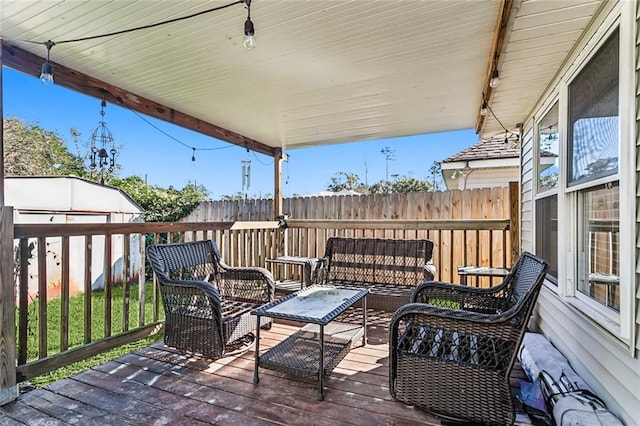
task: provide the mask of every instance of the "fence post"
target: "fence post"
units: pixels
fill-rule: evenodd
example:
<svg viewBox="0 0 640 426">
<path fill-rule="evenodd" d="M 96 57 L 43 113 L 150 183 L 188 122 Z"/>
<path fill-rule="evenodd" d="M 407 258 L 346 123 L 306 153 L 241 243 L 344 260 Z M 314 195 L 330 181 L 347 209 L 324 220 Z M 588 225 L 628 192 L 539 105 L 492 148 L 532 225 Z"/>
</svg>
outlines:
<svg viewBox="0 0 640 426">
<path fill-rule="evenodd" d="M 511 263 L 513 264 L 520 254 L 520 187 L 518 182 L 509 182 L 509 192 L 510 214 L 509 212 L 510 223 L 509 227 L 511 244 Z"/>
<path fill-rule="evenodd" d="M 0 206 L 0 335 L 0 406 L 16 399 L 18 394 L 16 371 L 16 359 L 15 318 L 16 312 L 15 297 L 15 289 L 13 277 L 14 268 L 13 247 L 13 207 Z"/>
</svg>

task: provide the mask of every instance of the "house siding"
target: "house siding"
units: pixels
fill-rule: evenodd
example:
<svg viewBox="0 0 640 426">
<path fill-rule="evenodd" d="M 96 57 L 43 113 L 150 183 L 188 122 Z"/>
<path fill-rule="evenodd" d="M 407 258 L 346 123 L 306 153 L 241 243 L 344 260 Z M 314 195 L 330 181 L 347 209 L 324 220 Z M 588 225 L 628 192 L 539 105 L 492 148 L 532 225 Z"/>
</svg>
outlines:
<svg viewBox="0 0 640 426">
<path fill-rule="evenodd" d="M 526 250 L 532 251 L 534 238 L 533 231 L 533 163 L 532 159 L 534 151 L 533 146 L 533 127 L 527 127 L 522 134 L 521 157 L 521 224 L 520 228 L 521 236 L 521 247 Z"/>
<path fill-rule="evenodd" d="M 606 403 L 608 408 L 627 425 L 640 425 L 640 288 L 638 284 L 640 280 L 640 240 L 638 236 L 640 228 L 640 217 L 635 218 L 636 238 L 634 264 L 636 265 L 634 310 L 635 328 L 630 342 L 623 342 L 597 324 L 571 304 L 571 298 L 559 296 L 552 284 L 545 285 L 541 291 L 531 325 L 534 330 L 542 332 L 567 358 L 576 371 Z M 569 60 L 557 79 L 539 101 L 537 108 L 528 119 L 523 130 L 522 147 L 521 193 L 522 199 L 521 219 L 522 225 L 521 246 L 523 250 L 534 251 L 534 186 L 535 182 L 533 158 L 535 151 L 533 114 L 541 113 L 544 105 L 549 104 L 550 98 L 557 95 L 559 82 L 579 59 L 581 52 L 598 27 L 608 20 L 607 16 L 625 7 L 625 3 L 611 2 L 606 4 Z M 627 53 L 634 55 L 636 90 L 636 104 L 632 112 L 635 119 L 635 139 L 636 154 L 640 145 L 640 65 L 637 60 L 640 56 L 640 10 L 634 1 L 635 33 L 635 51 Z M 567 263 L 572 261 L 564 254 L 560 254 L 560 278 L 566 277 Z M 640 182 L 640 159 L 636 158 L 635 179 Z M 640 188 L 636 188 L 636 211 L 640 212 Z"/>
<path fill-rule="evenodd" d="M 635 65 L 636 83 L 635 91 L 636 95 L 636 108 L 635 113 L 636 121 L 635 125 L 636 145 L 636 186 L 640 180 L 640 161 L 637 154 L 640 152 L 640 64 L 638 60 L 640 57 L 640 6 L 636 2 L 635 9 L 635 56 L 634 61 Z M 636 222 L 635 226 L 636 232 L 636 243 L 635 258 L 636 264 L 635 273 L 635 293 L 636 297 L 634 310 L 636 322 L 635 333 L 635 351 L 634 355 L 637 360 L 640 356 L 640 263 L 640 237 L 637 232 L 640 228 L 640 219 L 636 214 Z M 636 212 L 640 212 L 640 188 L 636 187 Z"/>
</svg>

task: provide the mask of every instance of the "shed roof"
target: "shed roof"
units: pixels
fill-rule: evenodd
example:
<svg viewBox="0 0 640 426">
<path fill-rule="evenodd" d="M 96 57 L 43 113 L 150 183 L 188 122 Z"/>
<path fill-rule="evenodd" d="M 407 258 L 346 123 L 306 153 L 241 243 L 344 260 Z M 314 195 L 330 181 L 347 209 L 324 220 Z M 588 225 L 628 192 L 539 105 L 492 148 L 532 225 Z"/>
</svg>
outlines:
<svg viewBox="0 0 640 426">
<path fill-rule="evenodd" d="M 20 210 L 67 212 L 86 213 L 141 213 L 145 211 L 123 191 L 117 188 L 99 184 L 95 182 L 76 177 L 64 176 L 49 177 L 45 176 L 22 176 L 18 177 L 5 177 L 5 204 Z"/>
</svg>

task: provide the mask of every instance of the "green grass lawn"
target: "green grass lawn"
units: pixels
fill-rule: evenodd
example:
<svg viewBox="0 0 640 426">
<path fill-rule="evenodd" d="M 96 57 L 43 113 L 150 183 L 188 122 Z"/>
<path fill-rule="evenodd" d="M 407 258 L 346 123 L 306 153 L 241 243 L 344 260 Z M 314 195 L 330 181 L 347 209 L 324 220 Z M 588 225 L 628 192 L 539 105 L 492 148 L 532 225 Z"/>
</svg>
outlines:
<svg viewBox="0 0 640 426">
<path fill-rule="evenodd" d="M 58 369 L 30 380 L 32 386 L 40 387 L 80 372 L 92 367 L 160 341 L 163 337 L 162 333 L 158 333 L 137 341 Z M 85 294 L 80 294 L 70 298 L 69 305 L 69 333 L 68 338 L 69 348 L 84 344 L 84 312 Z M 49 301 L 47 305 L 47 351 L 49 356 L 60 352 L 61 310 L 61 299 L 57 298 Z M 91 292 L 91 303 L 92 307 L 91 320 L 91 341 L 101 340 L 104 336 L 105 312 L 105 294 L 103 290 Z M 39 301 L 36 300 L 29 305 L 29 318 L 27 344 L 27 356 L 29 361 L 38 359 L 38 321 Z M 111 336 L 122 332 L 123 306 L 124 294 L 123 287 L 119 286 L 112 289 L 112 300 Z M 135 329 L 138 325 L 138 285 L 131 285 L 129 295 L 129 329 Z M 151 323 L 153 318 L 153 294 L 154 288 L 150 282 L 145 287 L 145 324 Z M 159 310 L 160 321 L 165 317 L 161 306 Z"/>
</svg>

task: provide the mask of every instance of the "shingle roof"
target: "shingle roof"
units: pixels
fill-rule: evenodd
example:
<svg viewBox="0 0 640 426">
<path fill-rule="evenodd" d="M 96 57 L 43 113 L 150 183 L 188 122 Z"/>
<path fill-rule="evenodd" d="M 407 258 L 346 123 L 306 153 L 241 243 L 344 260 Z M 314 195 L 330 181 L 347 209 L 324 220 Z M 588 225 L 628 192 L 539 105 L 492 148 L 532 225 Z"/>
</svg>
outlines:
<svg viewBox="0 0 640 426">
<path fill-rule="evenodd" d="M 442 163 L 463 161 L 482 160 L 492 159 L 515 158 L 519 157 L 520 153 L 519 148 L 514 146 L 513 141 L 506 143 L 501 139 L 491 139 L 493 140 L 482 141 L 443 160 Z"/>
</svg>

